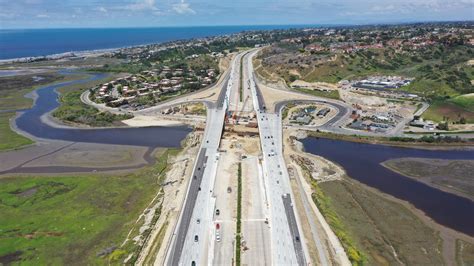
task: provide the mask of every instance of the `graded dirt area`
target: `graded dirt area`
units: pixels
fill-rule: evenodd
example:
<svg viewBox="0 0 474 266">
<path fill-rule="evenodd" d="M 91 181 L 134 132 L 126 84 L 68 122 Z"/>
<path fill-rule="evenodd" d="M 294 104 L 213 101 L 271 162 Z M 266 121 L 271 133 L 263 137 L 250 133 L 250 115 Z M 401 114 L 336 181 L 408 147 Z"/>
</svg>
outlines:
<svg viewBox="0 0 474 266">
<path fill-rule="evenodd" d="M 219 224 L 219 229 L 212 229 L 214 238 L 211 241 L 211 246 L 214 246 L 213 262 L 217 265 L 232 265 L 234 259 L 235 249 L 234 245 L 236 228 L 237 206 L 237 194 L 238 164 L 242 151 L 241 146 L 236 138 L 229 137 L 225 137 L 221 140 L 220 151 L 219 159 L 214 186 L 213 194 L 216 198 L 215 209 L 220 210 L 220 214 L 214 216 L 214 224 Z M 217 234 L 219 234 L 220 240 L 217 239 Z"/>
<path fill-rule="evenodd" d="M 265 103 L 266 109 L 273 113 L 275 106 L 276 102 L 277 103 L 284 100 L 306 100 L 311 99 L 311 96 L 307 96 L 297 93 L 289 91 L 287 91 L 279 89 L 275 89 L 261 83 L 259 85 L 260 90 L 265 101 Z"/>
<path fill-rule="evenodd" d="M 269 224 L 265 222 L 269 215 L 268 210 L 267 192 L 264 184 L 261 160 L 259 159 L 260 153 L 260 141 L 258 137 L 237 138 L 237 146 L 242 150 L 242 234 L 243 246 L 241 256 L 243 265 L 271 265 L 270 238 L 270 229 Z"/>
<path fill-rule="evenodd" d="M 446 160 L 436 159 L 414 158 L 399 158 L 385 161 L 382 165 L 396 172 L 442 190 L 474 200 L 474 177 L 472 173 L 474 173 L 474 160 Z"/>
</svg>

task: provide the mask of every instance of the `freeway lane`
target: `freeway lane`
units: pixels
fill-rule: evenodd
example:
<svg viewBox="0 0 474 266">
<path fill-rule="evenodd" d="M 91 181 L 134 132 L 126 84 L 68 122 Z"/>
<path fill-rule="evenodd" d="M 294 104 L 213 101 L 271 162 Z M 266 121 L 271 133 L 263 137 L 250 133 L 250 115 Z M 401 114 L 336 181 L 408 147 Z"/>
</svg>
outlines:
<svg viewBox="0 0 474 266">
<path fill-rule="evenodd" d="M 271 229 L 271 245 L 272 263 L 276 265 L 306 265 L 305 252 L 306 252 L 304 242 L 299 245 L 294 245 L 297 236 L 301 242 L 304 238 L 300 236 L 298 225 L 298 219 L 292 206 L 285 206 L 282 196 L 291 197 L 292 192 L 289 182 L 289 177 L 285 163 L 282 155 L 281 128 L 281 121 L 278 115 L 266 113 L 263 103 L 259 98 L 263 98 L 260 91 L 256 86 L 251 59 L 255 53 L 255 51 L 245 57 L 250 85 L 252 92 L 254 106 L 257 108 L 257 114 L 263 159 L 264 180 L 269 192 L 269 221 Z M 290 212 L 294 214 L 290 218 L 287 214 Z"/>
<path fill-rule="evenodd" d="M 176 246 L 175 251 L 172 255 L 171 260 L 171 265 L 178 265 L 182 252 L 182 248 L 178 248 L 184 246 L 185 239 L 187 234 L 194 206 L 194 204 L 196 201 L 201 184 L 202 178 L 204 171 L 204 165 L 208 158 L 205 154 L 206 154 L 206 147 L 200 150 L 197 160 L 195 170 L 193 177 L 189 186 L 188 194 L 187 195 L 186 204 L 182 213 L 181 220 L 177 233 L 175 243 Z"/>
<path fill-rule="evenodd" d="M 293 241 L 293 244 L 295 247 L 297 259 L 299 265 L 304 265 L 305 261 L 302 244 L 301 243 L 301 236 L 299 235 L 297 223 L 295 215 L 293 209 L 293 205 L 291 200 L 291 196 L 287 194 L 282 196 L 283 204 L 284 202 L 285 212 L 288 218 L 288 221 Z"/>
<path fill-rule="evenodd" d="M 170 249 L 168 251 L 166 262 L 167 265 L 191 265 L 193 262 L 201 265 L 212 264 L 213 258 L 213 246 L 212 235 L 214 210 L 216 198 L 213 192 L 217 168 L 219 152 L 218 150 L 223 130 L 225 113 L 228 107 L 228 102 L 230 90 L 235 82 L 238 65 L 240 56 L 236 56 L 232 62 L 230 70 L 226 75 L 227 80 L 223 82 L 224 86 L 219 95 L 217 104 L 208 104 L 208 114 L 206 122 L 206 126 L 198 158 L 195 164 L 191 181 L 188 187 L 187 195 L 175 230 Z"/>
</svg>

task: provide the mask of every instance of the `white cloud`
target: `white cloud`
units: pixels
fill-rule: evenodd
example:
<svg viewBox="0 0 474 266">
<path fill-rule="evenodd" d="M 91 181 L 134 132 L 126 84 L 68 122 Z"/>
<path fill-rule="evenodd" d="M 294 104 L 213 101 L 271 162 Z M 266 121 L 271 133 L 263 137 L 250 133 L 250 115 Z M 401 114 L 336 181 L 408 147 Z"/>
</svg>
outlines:
<svg viewBox="0 0 474 266">
<path fill-rule="evenodd" d="M 108 11 L 105 7 L 101 6 L 99 7 L 97 7 L 96 10 L 103 13 L 107 13 Z"/>
<path fill-rule="evenodd" d="M 150 10 L 155 11 L 159 9 L 155 6 L 155 0 L 137 0 L 135 3 L 127 5 L 124 9 L 130 10 L 133 11 L 143 11 Z"/>
<path fill-rule="evenodd" d="M 374 6 L 370 9 L 373 11 L 391 11 L 397 8 L 392 4 L 388 5 L 380 6 Z"/>
<path fill-rule="evenodd" d="M 196 14 L 196 10 L 195 12 L 190 6 L 189 3 L 185 3 L 184 0 L 181 0 L 181 2 L 176 4 L 173 4 L 173 10 L 180 14 Z"/>
<path fill-rule="evenodd" d="M 46 14 L 39 14 L 35 16 L 38 18 L 50 18 L 50 16 Z"/>
</svg>

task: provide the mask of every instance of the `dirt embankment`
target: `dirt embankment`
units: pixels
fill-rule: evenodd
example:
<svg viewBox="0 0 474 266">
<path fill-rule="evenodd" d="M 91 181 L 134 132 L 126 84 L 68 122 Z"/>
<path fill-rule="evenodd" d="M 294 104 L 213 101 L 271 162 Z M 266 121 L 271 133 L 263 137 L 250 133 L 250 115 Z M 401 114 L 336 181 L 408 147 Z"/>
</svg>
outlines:
<svg viewBox="0 0 474 266">
<path fill-rule="evenodd" d="M 176 224 L 179 217 L 180 211 L 186 195 L 187 186 L 197 154 L 202 136 L 202 132 L 195 132 L 188 135 L 182 151 L 173 160 L 171 169 L 167 172 L 166 177 L 163 183 L 163 200 L 160 209 L 160 216 L 153 226 L 147 229 L 151 231 L 136 262 L 139 265 L 143 264 L 148 265 L 152 264 L 163 265 Z"/>
</svg>

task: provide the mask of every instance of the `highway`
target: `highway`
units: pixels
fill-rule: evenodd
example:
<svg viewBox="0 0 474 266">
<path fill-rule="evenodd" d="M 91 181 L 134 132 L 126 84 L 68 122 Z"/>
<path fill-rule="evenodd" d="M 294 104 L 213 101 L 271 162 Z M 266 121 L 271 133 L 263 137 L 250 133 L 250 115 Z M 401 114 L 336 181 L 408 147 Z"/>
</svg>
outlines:
<svg viewBox="0 0 474 266">
<path fill-rule="evenodd" d="M 238 111 L 243 107 L 239 94 L 240 74 L 244 77 L 244 99 L 248 96 L 250 101 L 245 106 L 254 107 L 257 115 L 262 153 L 262 164 L 261 175 L 264 199 L 259 200 L 258 214 L 255 220 L 249 219 L 244 225 L 244 231 L 253 232 L 259 237 L 249 236 L 249 243 L 255 243 L 255 249 L 264 251 L 265 258 L 261 260 L 249 260 L 278 265 L 306 265 L 309 257 L 298 216 L 292 202 L 293 195 L 290 184 L 289 177 L 283 155 L 282 132 L 280 113 L 281 108 L 290 101 L 287 100 L 277 103 L 274 112 L 266 110 L 264 98 L 255 80 L 251 58 L 257 50 L 253 50 L 244 56 L 240 54 L 233 59 L 230 69 L 225 75 L 217 102 L 205 102 L 208 108 L 206 123 L 203 139 L 194 167 L 191 180 L 188 185 L 187 194 L 180 213 L 166 258 L 166 265 L 195 265 L 225 264 L 231 259 L 226 237 L 224 242 L 216 244 L 215 237 L 215 225 L 218 221 L 226 227 L 220 233 L 231 234 L 225 225 L 230 222 L 229 217 L 223 213 L 222 218 L 226 217 L 224 221 L 214 214 L 219 205 L 223 205 L 222 191 L 214 191 L 222 182 L 216 182 L 219 160 L 219 148 L 224 126 L 224 121 L 227 110 Z M 339 111 L 325 126 L 334 127 L 348 115 L 349 109 L 345 106 L 336 102 L 331 104 Z M 240 61 L 243 57 L 244 63 L 244 73 L 240 73 Z M 314 99 L 307 102 L 326 102 L 324 99 Z M 267 218 L 269 223 L 263 223 Z M 302 99 L 297 102 L 306 102 Z"/>
<path fill-rule="evenodd" d="M 257 88 L 253 73 L 253 67 L 251 59 L 257 51 L 253 51 L 244 58 L 249 79 L 250 88 L 252 92 L 253 105 L 256 109 L 262 150 L 263 166 L 264 178 L 268 193 L 269 221 L 271 232 L 270 236 L 271 240 L 271 258 L 272 264 L 279 265 L 307 265 L 306 257 L 307 251 L 304 242 L 304 237 L 302 237 L 297 215 L 291 202 L 292 194 L 289 177 L 283 156 L 281 119 L 278 114 L 267 113 L 260 90 Z"/>
<path fill-rule="evenodd" d="M 240 54 L 233 59 L 227 79 L 223 84 L 218 100 L 217 104 L 208 104 L 208 109 L 206 123 L 206 127 L 203 138 L 198 157 L 194 166 L 191 182 L 189 182 L 187 194 L 171 241 L 171 245 L 167 253 L 166 265 L 192 265 L 193 262 L 200 265 L 212 264 L 213 258 L 213 234 L 214 224 L 213 220 L 215 213 L 215 205 L 216 199 L 213 194 L 213 190 L 216 176 L 219 152 L 219 147 L 224 125 L 225 113 L 228 107 L 228 102 L 230 90 L 235 82 L 239 79 L 236 71 L 239 67 Z"/>
</svg>

